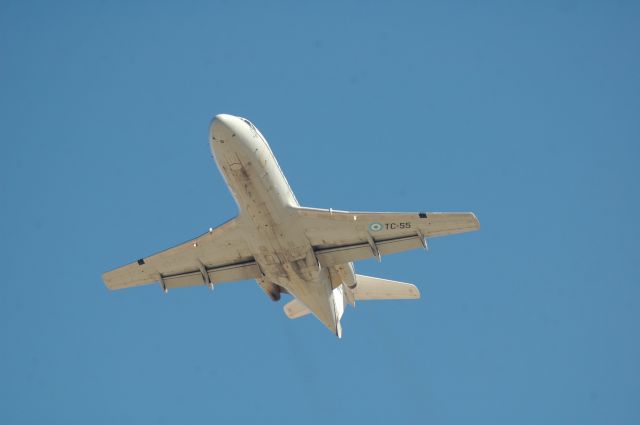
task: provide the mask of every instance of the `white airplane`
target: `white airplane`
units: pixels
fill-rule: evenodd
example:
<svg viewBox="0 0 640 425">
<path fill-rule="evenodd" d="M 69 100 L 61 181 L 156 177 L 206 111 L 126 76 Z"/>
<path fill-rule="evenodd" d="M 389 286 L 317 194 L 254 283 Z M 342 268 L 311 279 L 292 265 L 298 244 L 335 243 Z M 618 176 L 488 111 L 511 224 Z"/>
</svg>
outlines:
<svg viewBox="0 0 640 425">
<path fill-rule="evenodd" d="M 298 318 L 311 313 L 340 338 L 342 333 L 340 321 L 347 303 L 355 306 L 355 300 L 414 299 L 421 297 L 418 289 L 411 284 L 360 275 L 354 272 L 353 261 L 376 257 L 380 262 L 381 256 L 417 248 L 427 248 L 426 238 L 479 230 L 479 223 L 473 213 L 425 213 L 355 212 L 310 208 L 300 206 L 264 137 L 248 119 L 222 114 L 214 118 L 210 127 L 210 147 L 214 158 L 239 208 L 239 213 L 236 217 L 192 240 L 103 274 L 103 280 L 109 289 L 118 289 L 158 282 L 163 290 L 198 285 L 208 285 L 212 290 L 215 285 L 226 282 L 254 279 L 272 300 L 278 301 L 282 292 L 295 297 L 283 307 L 288 318 Z"/>
</svg>

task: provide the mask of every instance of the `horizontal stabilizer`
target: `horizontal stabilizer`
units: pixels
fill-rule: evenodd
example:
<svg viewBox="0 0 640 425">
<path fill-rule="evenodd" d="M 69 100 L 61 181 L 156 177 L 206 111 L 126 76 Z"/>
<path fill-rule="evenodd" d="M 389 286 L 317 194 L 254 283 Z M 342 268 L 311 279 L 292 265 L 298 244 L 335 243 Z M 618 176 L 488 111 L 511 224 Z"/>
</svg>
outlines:
<svg viewBox="0 0 640 425">
<path fill-rule="evenodd" d="M 354 290 L 354 295 L 356 300 L 376 300 L 399 299 L 416 299 L 420 298 L 420 293 L 417 287 L 413 284 L 384 279 L 361 275 L 356 275 L 357 286 Z"/>
<path fill-rule="evenodd" d="M 295 298 L 286 304 L 283 309 L 285 313 L 290 319 L 294 319 L 302 317 L 307 315 L 311 313 L 311 312 L 299 299 Z"/>
</svg>

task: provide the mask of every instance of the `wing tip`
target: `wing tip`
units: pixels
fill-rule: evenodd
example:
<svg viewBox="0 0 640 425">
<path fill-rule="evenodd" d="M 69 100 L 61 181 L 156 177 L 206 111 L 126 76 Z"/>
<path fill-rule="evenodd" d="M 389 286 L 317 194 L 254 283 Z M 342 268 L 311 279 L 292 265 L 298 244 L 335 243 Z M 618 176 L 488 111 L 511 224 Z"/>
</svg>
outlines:
<svg viewBox="0 0 640 425">
<path fill-rule="evenodd" d="M 420 299 L 421 297 L 421 293 L 419 289 L 416 285 L 412 284 L 410 284 L 412 287 L 410 293 L 410 295 L 413 297 L 410 299 Z"/>
<path fill-rule="evenodd" d="M 473 229 L 475 230 L 479 230 L 480 228 L 480 223 L 475 213 L 471 212 L 469 214 L 471 217 L 473 224 Z"/>
</svg>

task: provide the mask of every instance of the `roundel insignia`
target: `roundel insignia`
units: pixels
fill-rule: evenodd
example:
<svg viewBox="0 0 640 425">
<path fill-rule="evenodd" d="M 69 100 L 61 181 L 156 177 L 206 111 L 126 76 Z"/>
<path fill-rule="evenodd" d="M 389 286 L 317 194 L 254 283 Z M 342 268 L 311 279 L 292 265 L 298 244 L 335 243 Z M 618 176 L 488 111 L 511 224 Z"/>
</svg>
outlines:
<svg viewBox="0 0 640 425">
<path fill-rule="evenodd" d="M 383 225 L 381 223 L 377 222 L 374 222 L 369 225 L 369 230 L 376 232 L 381 230 L 383 229 Z"/>
</svg>

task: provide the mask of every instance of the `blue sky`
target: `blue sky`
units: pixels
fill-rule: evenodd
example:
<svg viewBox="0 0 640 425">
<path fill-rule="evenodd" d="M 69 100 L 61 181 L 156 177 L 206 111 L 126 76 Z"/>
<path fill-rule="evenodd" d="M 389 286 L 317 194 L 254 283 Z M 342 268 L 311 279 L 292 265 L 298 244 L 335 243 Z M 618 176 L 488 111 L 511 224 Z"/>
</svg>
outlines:
<svg viewBox="0 0 640 425">
<path fill-rule="evenodd" d="M 0 422 L 13 424 L 222 423 L 636 424 L 640 422 L 640 289 L 639 210 L 640 9 L 635 2 L 325 2 L 313 6 L 299 2 L 55 2 L 3 1 L 0 5 L 0 259 Z M 482 224 L 481 232 L 431 240 L 429 253 L 417 251 L 356 264 L 359 273 L 417 283 L 422 300 L 361 303 L 344 314 L 344 339 L 338 340 L 311 317 L 290 322 L 253 282 L 172 291 L 166 296 L 155 286 L 110 293 L 100 281 L 104 271 L 188 239 L 236 215 L 236 207 L 208 152 L 208 123 L 217 112 L 248 116 L 267 138 L 302 205 L 372 211 L 475 211 Z"/>
</svg>

